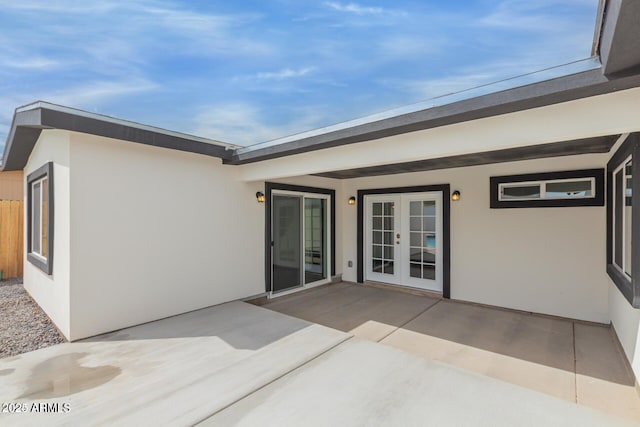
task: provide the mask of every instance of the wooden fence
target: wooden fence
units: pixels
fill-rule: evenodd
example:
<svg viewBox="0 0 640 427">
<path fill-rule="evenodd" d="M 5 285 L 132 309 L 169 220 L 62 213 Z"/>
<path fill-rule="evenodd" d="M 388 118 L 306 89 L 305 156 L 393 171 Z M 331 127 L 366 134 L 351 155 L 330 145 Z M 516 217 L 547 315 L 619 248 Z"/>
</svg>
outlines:
<svg viewBox="0 0 640 427">
<path fill-rule="evenodd" d="M 22 276 L 23 272 L 23 201 L 4 200 L 0 200 L 0 268 L 4 278 L 9 278 Z"/>
</svg>

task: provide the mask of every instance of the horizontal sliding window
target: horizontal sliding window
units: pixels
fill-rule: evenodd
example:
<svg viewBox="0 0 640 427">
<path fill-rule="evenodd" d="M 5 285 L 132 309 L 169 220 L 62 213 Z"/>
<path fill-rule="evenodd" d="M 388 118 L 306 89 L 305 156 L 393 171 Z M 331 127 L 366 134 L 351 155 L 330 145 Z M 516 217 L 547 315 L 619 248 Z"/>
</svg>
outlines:
<svg viewBox="0 0 640 427">
<path fill-rule="evenodd" d="M 570 171 L 495 177 L 491 177 L 491 208 L 542 207 L 581 206 L 604 206 L 604 172 L 601 168 L 594 170 Z"/>
<path fill-rule="evenodd" d="M 552 181 L 546 181 L 531 183 L 516 183 L 500 184 L 500 200 L 526 200 L 549 199 L 562 199 L 589 198 L 595 197 L 595 178 L 585 178 L 587 179 Z"/>
</svg>

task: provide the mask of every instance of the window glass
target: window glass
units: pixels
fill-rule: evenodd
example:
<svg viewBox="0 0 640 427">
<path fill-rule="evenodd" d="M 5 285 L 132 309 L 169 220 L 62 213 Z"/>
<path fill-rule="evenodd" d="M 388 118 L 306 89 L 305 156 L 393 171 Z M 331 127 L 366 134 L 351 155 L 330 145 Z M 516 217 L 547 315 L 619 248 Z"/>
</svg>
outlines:
<svg viewBox="0 0 640 427">
<path fill-rule="evenodd" d="M 32 252 L 39 254 L 41 254 L 41 183 L 40 181 L 33 184 L 32 191 L 32 202 L 33 208 L 31 221 L 32 223 Z"/>
<path fill-rule="evenodd" d="M 534 185 L 510 186 L 504 186 L 502 189 L 502 199 L 506 200 L 511 199 L 533 199 L 540 198 L 540 187 L 539 183 Z"/>
<path fill-rule="evenodd" d="M 619 199 L 623 207 L 624 213 L 624 269 L 625 273 L 631 276 L 632 258 L 631 259 L 632 251 L 631 237 L 632 219 L 632 184 L 631 167 L 632 163 L 631 160 L 624 166 L 625 174 L 625 185 L 624 200 Z"/>
<path fill-rule="evenodd" d="M 560 198 L 583 197 L 593 197 L 592 186 L 592 182 L 589 180 L 581 180 L 579 181 L 568 181 L 547 183 L 545 195 L 548 198 Z"/>
<path fill-rule="evenodd" d="M 48 226 L 47 228 L 48 212 L 48 181 L 46 177 L 42 182 L 41 193 L 42 193 L 41 204 L 41 252 L 42 256 L 47 257 L 47 241 L 48 237 L 47 234 Z"/>
<path fill-rule="evenodd" d="M 614 180 L 614 251 L 613 249 L 614 254 L 613 261 L 621 270 L 623 267 L 623 241 L 623 228 L 622 201 L 624 196 L 622 188 L 624 180 L 623 181 L 624 170 L 622 169 L 615 173 Z"/>
</svg>

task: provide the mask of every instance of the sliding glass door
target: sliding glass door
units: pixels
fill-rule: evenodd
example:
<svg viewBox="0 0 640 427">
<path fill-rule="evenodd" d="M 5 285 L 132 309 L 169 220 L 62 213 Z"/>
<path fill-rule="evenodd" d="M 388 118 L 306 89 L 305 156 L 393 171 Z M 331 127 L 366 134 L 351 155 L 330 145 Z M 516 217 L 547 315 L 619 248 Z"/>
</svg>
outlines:
<svg viewBox="0 0 640 427">
<path fill-rule="evenodd" d="M 272 292 L 276 293 L 302 287 L 309 284 L 315 284 L 328 282 L 329 250 L 328 198 L 305 193 L 281 192 L 272 195 Z"/>
<path fill-rule="evenodd" d="M 272 227 L 273 247 L 273 278 L 272 282 L 273 292 L 277 292 L 302 286 L 301 261 L 301 243 L 302 239 L 301 228 L 301 203 L 302 197 L 279 195 L 273 195 L 273 223 Z"/>
<path fill-rule="evenodd" d="M 304 198 L 304 219 L 305 261 L 304 265 L 305 277 L 305 284 L 319 281 L 327 278 L 327 253 L 326 200 L 317 198 Z"/>
</svg>

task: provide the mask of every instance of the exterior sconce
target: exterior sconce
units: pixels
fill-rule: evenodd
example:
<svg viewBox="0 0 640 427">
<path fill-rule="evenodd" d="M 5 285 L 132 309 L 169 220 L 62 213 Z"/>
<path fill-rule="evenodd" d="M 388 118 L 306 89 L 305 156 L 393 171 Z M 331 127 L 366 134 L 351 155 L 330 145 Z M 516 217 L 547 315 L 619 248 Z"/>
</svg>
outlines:
<svg viewBox="0 0 640 427">
<path fill-rule="evenodd" d="M 456 190 L 452 193 L 451 198 L 451 200 L 454 201 L 459 201 L 461 196 L 461 195 L 460 191 Z"/>
<path fill-rule="evenodd" d="M 356 203 L 356 198 L 353 196 L 351 196 L 348 200 L 348 204 L 351 205 L 355 205 Z"/>
<path fill-rule="evenodd" d="M 264 193 L 260 192 L 256 192 L 256 198 L 258 203 L 264 203 L 265 201 L 265 197 Z"/>
</svg>

